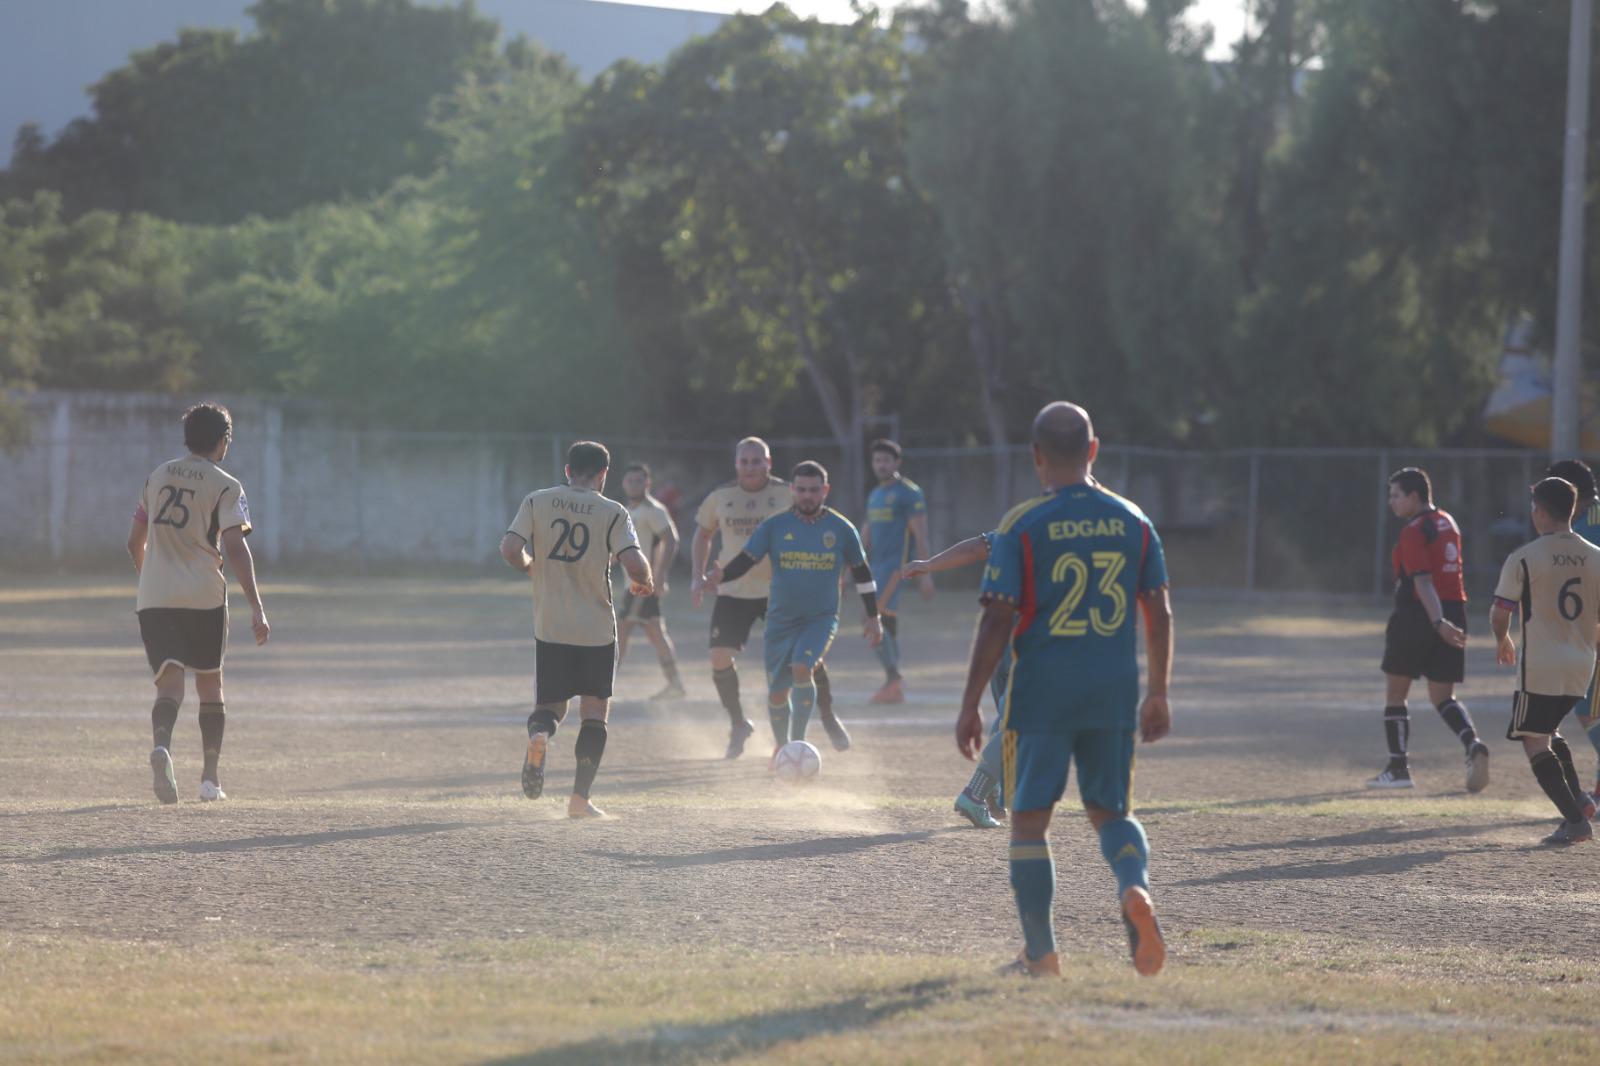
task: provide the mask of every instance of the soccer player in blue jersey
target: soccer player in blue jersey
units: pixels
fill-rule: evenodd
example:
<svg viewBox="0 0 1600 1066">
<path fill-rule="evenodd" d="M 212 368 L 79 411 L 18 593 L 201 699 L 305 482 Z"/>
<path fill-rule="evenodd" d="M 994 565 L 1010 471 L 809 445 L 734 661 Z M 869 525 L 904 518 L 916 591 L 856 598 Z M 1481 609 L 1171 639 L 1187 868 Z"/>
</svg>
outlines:
<svg viewBox="0 0 1600 1066">
<path fill-rule="evenodd" d="M 1002 716 L 1005 789 L 1011 814 L 1010 877 L 1026 942 L 1015 966 L 1022 973 L 1060 975 L 1052 918 L 1055 871 L 1047 840 L 1053 809 L 1064 793 L 1070 764 L 1077 764 L 1079 794 L 1115 877 L 1135 970 L 1144 976 L 1160 972 L 1166 949 L 1149 891 L 1147 838 L 1130 807 L 1135 735 L 1150 744 L 1170 732 L 1171 611 L 1162 546 L 1150 521 L 1134 504 L 1101 488 L 1090 475 L 1099 448 L 1086 410 L 1059 401 L 1042 408 L 1032 426 L 1033 458 L 1044 494 L 1013 508 L 998 528 L 982 583 L 982 611 L 955 733 L 959 749 L 970 760 L 983 744 L 980 697 L 1009 643 L 1015 655 Z M 1149 678 L 1140 704 L 1134 606 L 1144 609 Z"/>
<path fill-rule="evenodd" d="M 855 580 L 865 609 L 864 635 L 875 648 L 882 638 L 876 591 L 857 530 L 846 518 L 824 505 L 830 487 L 827 472 L 818 462 L 806 461 L 795 466 L 789 482 L 793 508 L 764 520 L 725 568 L 714 564 L 705 577 L 706 588 L 713 592 L 724 581 L 735 581 L 769 555 L 773 563 L 764 641 L 769 687 L 769 714 L 776 748 L 791 740 L 803 740 L 816 700 L 814 675 L 837 631 L 840 605 L 840 574 L 848 568 Z"/>
<path fill-rule="evenodd" d="M 1594 473 L 1588 465 L 1579 459 L 1567 459 L 1550 464 L 1544 476 L 1560 478 L 1572 484 L 1578 492 L 1577 509 L 1571 525 L 1573 532 L 1593 544 L 1600 544 L 1600 504 L 1597 500 L 1597 487 Z M 1577 719 L 1600 758 L 1600 684 L 1595 680 L 1591 680 L 1588 692 L 1579 702 L 1574 712 Z M 1597 762 L 1596 784 L 1589 798 L 1600 804 L 1600 762 Z"/>
<path fill-rule="evenodd" d="M 887 677 L 884 686 L 871 698 L 874 704 L 898 704 L 904 702 L 903 679 L 899 668 L 898 621 L 895 611 L 899 590 L 898 573 L 911 555 L 914 540 L 917 558 L 926 558 L 929 546 L 925 497 L 920 487 L 901 475 L 902 450 L 896 442 L 882 438 L 871 444 L 871 466 L 879 484 L 869 494 L 863 540 L 875 582 L 883 594 L 880 601 L 884 636 L 876 651 Z M 920 578 L 922 595 L 930 599 L 933 593 L 932 578 L 925 574 Z"/>
</svg>

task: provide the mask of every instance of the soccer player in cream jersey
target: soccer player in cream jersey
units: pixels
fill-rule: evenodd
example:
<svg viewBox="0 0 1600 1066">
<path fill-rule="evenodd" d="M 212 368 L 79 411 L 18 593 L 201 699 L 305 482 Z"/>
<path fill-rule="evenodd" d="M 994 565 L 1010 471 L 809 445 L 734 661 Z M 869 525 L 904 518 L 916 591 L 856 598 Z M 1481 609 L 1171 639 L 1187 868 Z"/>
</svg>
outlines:
<svg viewBox="0 0 1600 1066">
<path fill-rule="evenodd" d="M 1596 479 L 1590 467 L 1580 459 L 1567 459 L 1551 464 L 1546 471 L 1546 477 L 1557 477 L 1572 483 L 1578 494 L 1577 509 L 1572 522 L 1573 532 L 1591 543 L 1600 544 L 1600 502 L 1597 498 Z M 1573 712 L 1596 754 L 1600 758 L 1600 683 L 1591 681 L 1588 691 Z M 1597 761 L 1594 790 L 1590 794 L 1591 799 L 1600 804 L 1600 761 Z"/>
<path fill-rule="evenodd" d="M 164 804 L 178 803 L 176 776 L 171 754 L 172 735 L 185 690 L 185 670 L 194 672 L 203 755 L 199 797 L 203 802 L 227 799 L 217 776 L 225 724 L 223 662 L 227 640 L 227 582 L 222 570 L 225 558 L 252 608 L 252 630 L 258 645 L 267 642 L 270 630 L 256 583 L 253 560 L 245 539 L 252 527 L 242 484 L 218 465 L 225 457 L 233 434 L 231 416 L 225 407 L 204 402 L 188 409 L 182 418 L 186 456 L 162 464 L 147 477 L 126 543 L 138 574 L 137 616 L 157 694 L 151 714 L 154 745 L 150 757 L 156 797 Z"/>
<path fill-rule="evenodd" d="M 573 819 L 605 816 L 590 800 L 590 793 L 608 739 L 607 720 L 614 679 L 617 632 L 610 577 L 613 558 L 626 570 L 634 597 L 649 596 L 654 590 L 650 565 L 641 550 L 628 508 L 602 495 L 610 460 L 608 450 L 597 442 L 579 441 L 570 447 L 566 459 L 567 484 L 534 492 L 523 499 L 499 548 L 509 565 L 531 576 L 535 610 L 536 670 L 535 708 L 527 720 L 528 742 L 522 773 L 523 793 L 535 799 L 542 795 L 548 747 L 573 698 L 578 697 L 581 724 L 575 746 L 575 776 L 567 812 Z"/>
<path fill-rule="evenodd" d="M 1578 495 L 1572 484 L 1559 478 L 1546 478 L 1533 487 L 1530 511 L 1539 538 L 1517 550 L 1505 561 L 1494 595 L 1489 621 L 1497 643 L 1497 663 L 1519 668 L 1507 738 L 1520 741 L 1538 783 L 1562 816 L 1564 822 L 1542 842 L 1555 847 L 1591 841 L 1595 803 L 1583 790 L 1567 744 L 1558 731 L 1559 723 L 1584 695 L 1596 668 L 1596 636 L 1600 629 L 1600 548 L 1575 534 L 1571 526 Z M 1514 612 L 1520 617 L 1523 637 L 1520 655 L 1508 632 Z"/>
<path fill-rule="evenodd" d="M 664 688 L 652 696 L 651 700 L 677 700 L 685 696 L 676 660 L 675 649 L 662 613 L 661 601 L 667 590 L 667 575 L 679 548 L 678 531 L 667 508 L 651 494 L 652 481 L 650 468 L 644 463 L 633 463 L 625 468 L 623 479 L 624 497 L 640 541 L 640 550 L 650 564 L 656 587 L 652 595 L 640 597 L 627 593 L 618 620 L 618 665 L 625 659 L 631 630 L 636 626 L 642 628 L 656 652 L 666 683 Z"/>
</svg>

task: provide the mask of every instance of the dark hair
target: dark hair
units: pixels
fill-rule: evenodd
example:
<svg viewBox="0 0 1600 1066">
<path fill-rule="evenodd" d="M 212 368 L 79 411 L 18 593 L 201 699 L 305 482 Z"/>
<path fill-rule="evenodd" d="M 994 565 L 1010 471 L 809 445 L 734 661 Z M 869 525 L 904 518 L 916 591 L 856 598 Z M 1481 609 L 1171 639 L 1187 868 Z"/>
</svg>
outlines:
<svg viewBox="0 0 1600 1066">
<path fill-rule="evenodd" d="M 1533 486 L 1532 495 L 1534 503 L 1544 510 L 1550 517 L 1565 522 L 1570 522 L 1574 514 L 1578 499 L 1578 491 L 1571 483 L 1558 477 L 1547 477 Z"/>
<path fill-rule="evenodd" d="M 790 477 L 791 481 L 800 477 L 819 477 L 824 484 L 828 484 L 829 476 L 827 470 L 818 462 L 810 460 L 799 462 L 792 470 Z"/>
<path fill-rule="evenodd" d="M 199 455 L 209 454 L 225 439 L 231 439 L 232 429 L 231 415 L 227 408 L 220 404 L 205 402 L 193 405 L 185 411 L 182 420 L 185 446 L 193 453 Z"/>
<path fill-rule="evenodd" d="M 608 469 L 610 462 L 610 454 L 603 444 L 592 441 L 578 441 L 569 448 L 566 458 L 569 475 L 574 478 L 591 478 Z"/>
<path fill-rule="evenodd" d="M 642 473 L 647 480 L 653 476 L 650 467 L 645 463 L 636 461 L 628 464 L 623 471 L 624 475 L 630 474 L 635 472 Z"/>
<path fill-rule="evenodd" d="M 1550 464 L 1545 471 L 1545 477 L 1559 478 L 1571 484 L 1577 491 L 1579 504 L 1595 500 L 1598 494 L 1593 470 L 1579 458 L 1561 460 Z"/>
<path fill-rule="evenodd" d="M 895 442 L 884 437 L 871 442 L 870 449 L 871 454 L 883 453 L 891 455 L 898 461 L 902 459 L 902 448 Z"/>
<path fill-rule="evenodd" d="M 1388 479 L 1389 484 L 1398 486 L 1403 494 L 1416 494 L 1425 506 L 1432 506 L 1431 480 L 1424 470 L 1414 467 L 1405 467 L 1391 474 Z"/>
</svg>

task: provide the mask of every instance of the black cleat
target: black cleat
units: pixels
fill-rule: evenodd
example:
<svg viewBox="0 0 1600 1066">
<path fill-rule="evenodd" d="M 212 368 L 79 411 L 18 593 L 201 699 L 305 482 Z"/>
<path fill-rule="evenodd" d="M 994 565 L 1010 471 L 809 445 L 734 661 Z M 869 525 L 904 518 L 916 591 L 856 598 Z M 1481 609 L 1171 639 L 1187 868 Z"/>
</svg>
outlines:
<svg viewBox="0 0 1600 1066">
<path fill-rule="evenodd" d="M 755 730 L 754 724 L 749 719 L 741 719 L 740 723 L 731 727 L 725 758 L 730 760 L 738 758 L 743 754 L 746 742 L 753 734 Z"/>
<path fill-rule="evenodd" d="M 821 715 L 821 721 L 835 750 L 841 752 L 848 750 L 851 746 L 851 737 L 841 722 L 831 711 Z"/>
<path fill-rule="evenodd" d="M 521 776 L 522 790 L 529 799 L 538 799 L 541 795 L 544 782 L 544 766 L 550 737 L 542 731 L 535 731 L 530 735 Z"/>
<path fill-rule="evenodd" d="M 150 763 L 153 773 L 154 792 L 160 803 L 168 805 L 179 803 L 174 767 L 168 749 L 159 746 L 150 753 Z"/>
</svg>

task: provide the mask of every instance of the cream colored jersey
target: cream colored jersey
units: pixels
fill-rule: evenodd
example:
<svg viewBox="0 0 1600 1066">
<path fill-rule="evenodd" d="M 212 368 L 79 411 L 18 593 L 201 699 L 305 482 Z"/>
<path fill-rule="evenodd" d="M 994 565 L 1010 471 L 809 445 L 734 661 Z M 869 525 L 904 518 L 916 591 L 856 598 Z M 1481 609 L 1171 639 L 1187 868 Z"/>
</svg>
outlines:
<svg viewBox="0 0 1600 1066">
<path fill-rule="evenodd" d="M 1545 535 L 1513 552 L 1504 564 L 1495 593 L 1497 605 L 1519 612 L 1523 623 L 1519 673 L 1521 691 L 1533 694 L 1555 696 L 1582 696 L 1588 688 L 1596 663 L 1596 631 L 1600 618 L 1600 548 L 1570 531 Z"/>
<path fill-rule="evenodd" d="M 183 608 L 209 610 L 226 605 L 227 583 L 223 573 L 222 532 L 238 526 L 246 536 L 252 530 L 248 506 L 241 483 L 210 460 L 192 454 L 163 464 L 148 476 L 141 494 L 139 510 L 148 524 L 145 556 L 139 575 L 137 608 Z"/>
<path fill-rule="evenodd" d="M 508 530 L 526 541 L 531 555 L 536 639 L 549 643 L 584 646 L 603 646 L 617 641 L 610 576 L 612 560 L 621 552 L 640 545 L 627 507 L 592 490 L 563 485 L 534 492 L 524 498 Z"/>
<path fill-rule="evenodd" d="M 648 561 L 654 566 L 656 545 L 670 532 L 675 536 L 677 531 L 669 511 L 661 502 L 652 496 L 646 495 L 638 505 L 629 507 L 629 513 L 634 523 L 641 550 Z"/>
<path fill-rule="evenodd" d="M 721 547 L 716 562 L 725 568 L 743 548 L 757 527 L 767 518 L 789 510 L 792 504 L 786 481 L 770 476 L 767 486 L 754 492 L 745 491 L 736 480 L 719 487 L 708 495 L 697 512 L 697 523 L 704 530 L 721 533 Z M 723 583 L 718 590 L 719 595 L 744 599 L 765 599 L 768 595 L 772 570 L 769 560 L 763 559 L 757 566 L 736 581 Z"/>
</svg>

